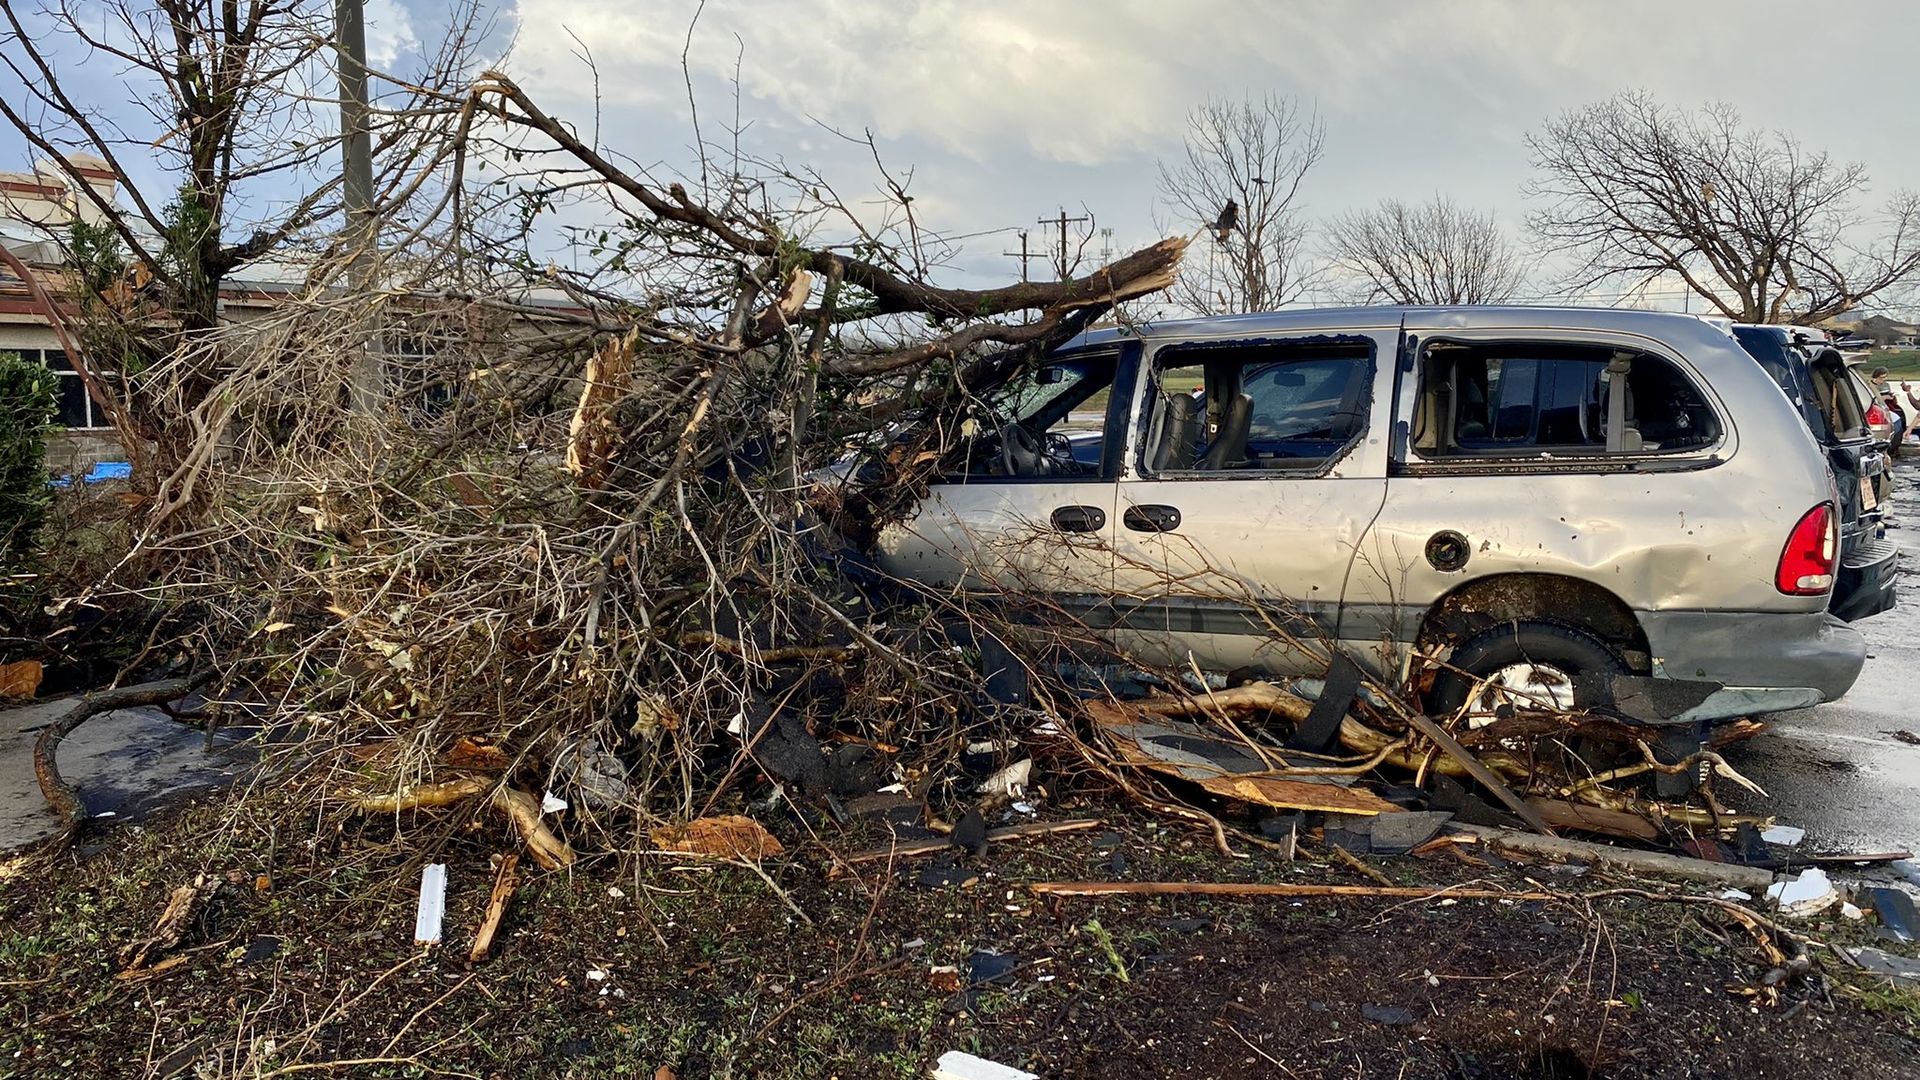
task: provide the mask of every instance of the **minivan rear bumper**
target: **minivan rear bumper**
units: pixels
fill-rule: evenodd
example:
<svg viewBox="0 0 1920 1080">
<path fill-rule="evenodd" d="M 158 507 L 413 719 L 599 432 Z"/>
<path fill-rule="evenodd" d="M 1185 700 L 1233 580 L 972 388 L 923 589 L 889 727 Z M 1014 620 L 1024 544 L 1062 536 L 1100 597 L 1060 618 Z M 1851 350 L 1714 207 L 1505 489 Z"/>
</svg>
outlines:
<svg viewBox="0 0 1920 1080">
<path fill-rule="evenodd" d="M 1711 720 L 1797 708 L 1840 698 L 1855 682 L 1866 659 L 1866 642 L 1858 631 L 1830 613 L 1729 612 L 1719 611 L 1637 612 L 1647 636 L 1657 676 L 1720 682 L 1724 688 L 1685 715 L 1684 720 Z"/>
<path fill-rule="evenodd" d="M 1858 545 L 1844 556 L 1834 591 L 1831 612 L 1840 619 L 1851 622 L 1889 610 L 1895 605 L 1895 586 L 1899 557 L 1899 546 L 1885 539 L 1874 538 Z"/>
</svg>

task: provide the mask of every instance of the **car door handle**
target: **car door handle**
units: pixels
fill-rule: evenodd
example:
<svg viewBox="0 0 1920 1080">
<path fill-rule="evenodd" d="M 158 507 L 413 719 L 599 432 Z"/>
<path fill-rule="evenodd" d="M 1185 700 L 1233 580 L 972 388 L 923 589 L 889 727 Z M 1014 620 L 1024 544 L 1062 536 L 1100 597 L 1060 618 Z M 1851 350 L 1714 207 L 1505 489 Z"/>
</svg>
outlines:
<svg viewBox="0 0 1920 1080">
<path fill-rule="evenodd" d="M 1123 522 L 1130 530 L 1146 532 L 1168 532 L 1176 530 L 1182 522 L 1181 513 L 1176 507 L 1160 504 L 1142 504 L 1128 507 L 1123 516 Z"/>
<path fill-rule="evenodd" d="M 1086 505 L 1069 505 L 1056 508 L 1051 515 L 1051 522 L 1056 529 L 1065 532 L 1088 533 L 1097 532 L 1104 528 L 1107 518 L 1106 512 L 1101 507 Z"/>
</svg>

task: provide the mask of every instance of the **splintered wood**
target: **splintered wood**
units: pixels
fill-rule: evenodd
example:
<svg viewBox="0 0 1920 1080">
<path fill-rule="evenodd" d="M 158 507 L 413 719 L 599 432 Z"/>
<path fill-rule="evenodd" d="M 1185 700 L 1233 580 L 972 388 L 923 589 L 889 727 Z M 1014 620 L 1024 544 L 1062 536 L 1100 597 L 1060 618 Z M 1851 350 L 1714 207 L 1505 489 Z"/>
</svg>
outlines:
<svg viewBox="0 0 1920 1080">
<path fill-rule="evenodd" d="M 1120 763 L 1189 781 L 1214 795 L 1278 809 L 1317 811 L 1367 815 L 1396 812 L 1402 809 L 1362 788 L 1346 786 L 1335 777 L 1300 778 L 1268 775 L 1274 767 L 1255 755 L 1253 748 L 1234 745 L 1196 725 L 1163 718 L 1169 710 L 1158 705 L 1092 701 L 1085 706 L 1096 726 L 1109 737 Z M 1266 755 L 1280 761 L 1274 750 L 1261 748 Z"/>
<path fill-rule="evenodd" d="M 512 894 L 518 883 L 518 855 L 511 853 L 501 855 L 485 913 L 476 933 L 469 955 L 470 962 L 477 963 L 485 959 L 490 952 Z"/>
<path fill-rule="evenodd" d="M 666 826 L 654 829 L 651 835 L 654 843 L 661 851 L 718 857 L 757 860 L 781 854 L 783 848 L 779 841 L 754 819 L 738 815 L 716 815 L 692 820 L 684 825 Z"/>
<path fill-rule="evenodd" d="M 149 937 L 122 947 L 119 958 L 125 971 L 136 971 L 146 967 L 149 961 L 180 944 L 194 924 L 207 900 L 219 886 L 220 879 L 212 875 L 200 874 L 191 883 L 174 888 Z"/>
</svg>

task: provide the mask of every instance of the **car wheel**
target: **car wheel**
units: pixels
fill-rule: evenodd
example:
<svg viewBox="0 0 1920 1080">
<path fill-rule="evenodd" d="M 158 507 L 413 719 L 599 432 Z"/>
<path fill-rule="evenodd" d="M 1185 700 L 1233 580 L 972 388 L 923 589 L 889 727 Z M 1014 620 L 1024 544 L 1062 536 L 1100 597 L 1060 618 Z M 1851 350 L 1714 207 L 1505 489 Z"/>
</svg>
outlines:
<svg viewBox="0 0 1920 1080">
<path fill-rule="evenodd" d="M 1620 654 L 1590 632 L 1576 626 L 1543 620 L 1510 620 L 1482 630 L 1459 643 L 1427 695 L 1428 712 L 1443 716 L 1458 711 L 1479 688 L 1474 711 L 1492 711 L 1495 705 L 1519 697 L 1530 698 L 1544 706 L 1565 710 L 1585 705 L 1577 677 L 1591 673 L 1627 674 L 1629 667 Z"/>
</svg>

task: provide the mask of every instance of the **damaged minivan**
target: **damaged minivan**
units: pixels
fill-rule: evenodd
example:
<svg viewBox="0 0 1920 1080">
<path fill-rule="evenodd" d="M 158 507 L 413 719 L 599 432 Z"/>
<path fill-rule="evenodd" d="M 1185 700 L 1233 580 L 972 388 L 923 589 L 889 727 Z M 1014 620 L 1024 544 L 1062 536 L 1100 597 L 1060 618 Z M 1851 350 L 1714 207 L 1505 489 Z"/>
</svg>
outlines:
<svg viewBox="0 0 1920 1080">
<path fill-rule="evenodd" d="M 1691 316 L 1605 309 L 1377 307 L 1223 317 L 1088 332 L 969 404 L 967 445 L 909 515 L 879 535 L 876 556 L 886 573 L 937 588 L 1046 596 L 1143 661 L 1277 675 L 1321 673 L 1334 646 L 1389 680 L 1408 678 L 1419 655 L 1443 661 L 1423 690 L 1429 711 L 1452 711 L 1491 685 L 1565 707 L 1600 703 L 1619 675 L 1686 681 L 1691 694 L 1671 719 L 1703 721 L 1812 705 L 1845 694 L 1864 663 L 1864 639 L 1827 610 L 1840 559 L 1840 506 L 1824 451 L 1780 388 L 1731 336 Z"/>
</svg>

